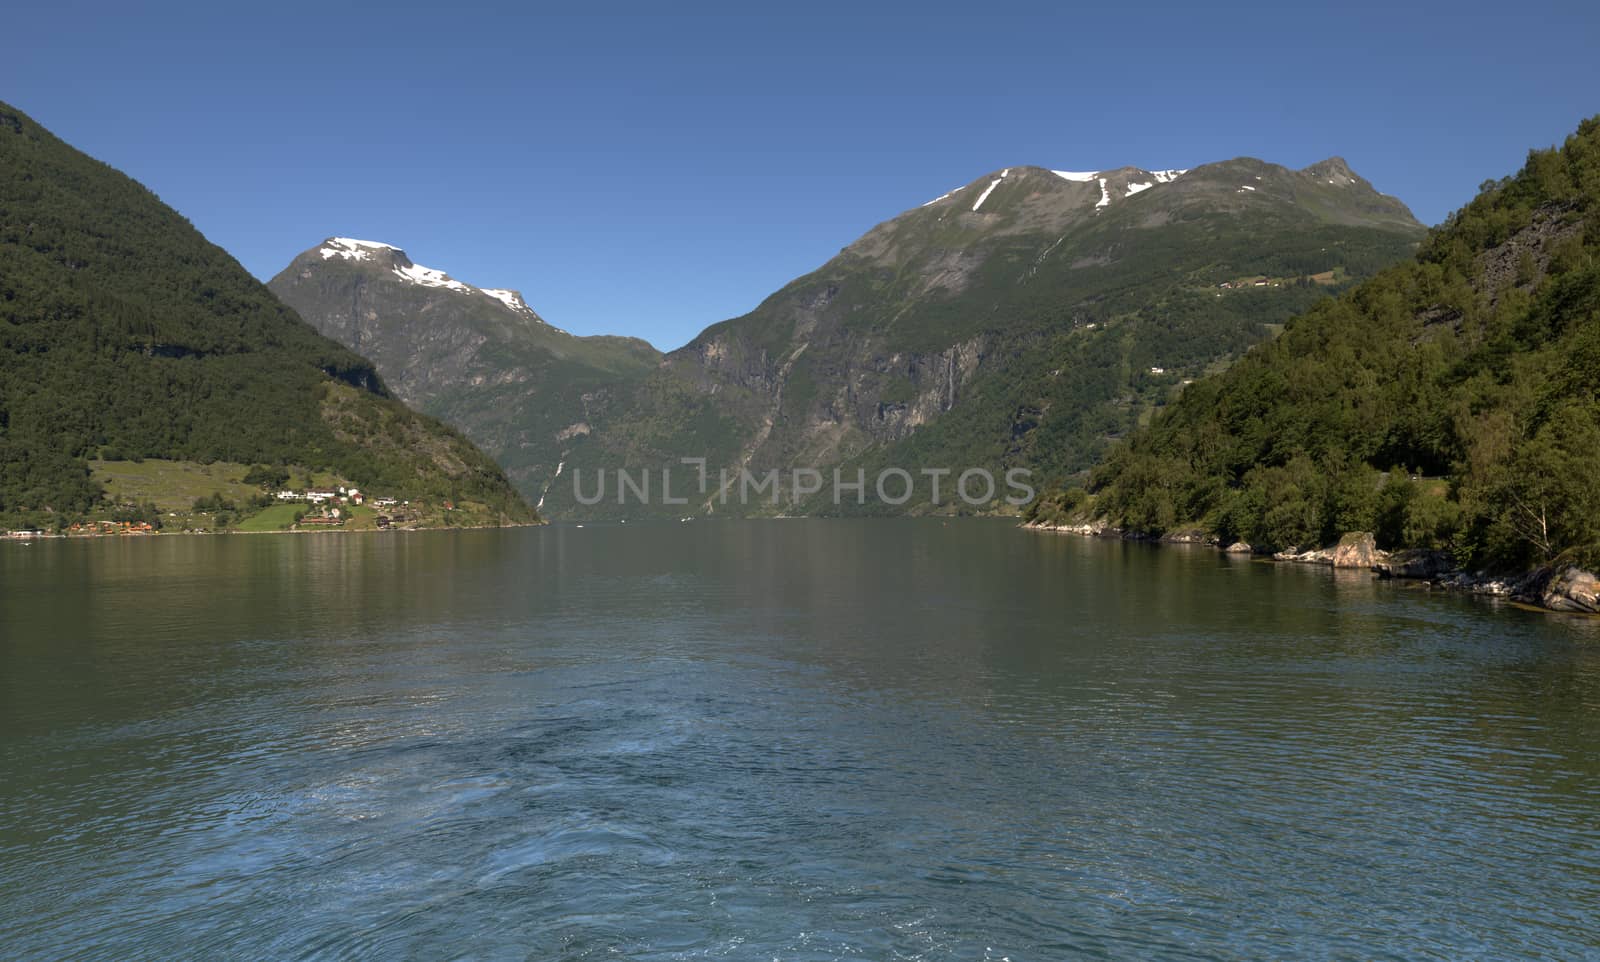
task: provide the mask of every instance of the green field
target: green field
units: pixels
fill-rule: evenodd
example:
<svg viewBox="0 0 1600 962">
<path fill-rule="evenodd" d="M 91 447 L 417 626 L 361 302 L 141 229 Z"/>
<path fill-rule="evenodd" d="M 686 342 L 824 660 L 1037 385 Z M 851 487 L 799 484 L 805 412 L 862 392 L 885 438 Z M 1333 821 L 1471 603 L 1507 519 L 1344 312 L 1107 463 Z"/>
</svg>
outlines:
<svg viewBox="0 0 1600 962">
<path fill-rule="evenodd" d="M 296 513 L 305 510 L 305 505 L 297 503 L 284 503 L 269 507 L 239 522 L 236 529 L 243 532 L 257 532 L 289 530 L 293 527 Z"/>
<path fill-rule="evenodd" d="M 196 499 L 218 493 L 230 500 L 242 502 L 261 493 L 258 488 L 241 483 L 250 466 L 225 462 L 207 464 L 185 461 L 152 460 L 137 461 L 89 461 L 93 479 L 104 486 L 112 502 L 153 503 L 164 513 L 189 514 Z"/>
</svg>

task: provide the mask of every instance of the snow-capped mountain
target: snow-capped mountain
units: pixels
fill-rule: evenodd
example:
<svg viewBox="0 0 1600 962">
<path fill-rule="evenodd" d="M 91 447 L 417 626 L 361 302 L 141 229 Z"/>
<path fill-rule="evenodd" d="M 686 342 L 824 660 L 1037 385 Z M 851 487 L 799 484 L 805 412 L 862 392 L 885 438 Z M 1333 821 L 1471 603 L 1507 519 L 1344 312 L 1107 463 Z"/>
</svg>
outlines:
<svg viewBox="0 0 1600 962">
<path fill-rule="evenodd" d="M 640 509 L 575 505 L 569 486 L 552 484 L 558 473 L 666 463 L 703 455 L 711 468 L 777 470 L 879 464 L 1029 466 L 1059 475 L 1080 469 L 1182 381 L 1227 363 L 1319 297 L 1410 253 L 1423 230 L 1402 203 L 1377 192 L 1336 157 L 1300 171 L 1240 157 L 1191 169 L 1004 167 L 874 226 L 819 269 L 789 283 L 747 315 L 715 324 L 664 358 L 636 340 L 571 337 L 543 324 L 514 292 L 477 288 L 413 262 L 394 246 L 335 237 L 298 257 L 270 286 L 321 330 L 368 355 L 401 396 L 452 422 L 501 460 L 526 494 L 556 517 Z"/>
<path fill-rule="evenodd" d="M 717 469 L 790 472 L 792 468 L 914 468 L 956 465 L 1030 466 L 1056 475 L 1081 470 L 1116 436 L 1183 382 L 1236 357 L 1314 300 L 1408 254 L 1424 231 L 1402 203 L 1379 193 L 1336 157 L 1300 171 L 1248 157 L 1187 168 L 1011 166 L 997 169 L 876 225 L 815 271 L 789 282 L 747 315 L 713 325 L 675 352 L 566 456 L 567 470 L 649 463 L 661 454 L 702 453 Z M 579 510 L 553 495 L 547 508 L 558 516 Z M 926 510 L 924 488 L 910 504 Z"/>
<path fill-rule="evenodd" d="M 515 289 L 477 287 L 457 279 L 445 271 L 417 264 L 396 244 L 332 236 L 298 256 L 268 284 L 272 291 L 321 332 L 369 357 L 392 390 L 403 399 L 454 424 L 507 467 L 508 473 L 531 502 L 536 502 L 561 463 L 562 443 L 556 435 L 603 410 L 616 388 L 652 369 L 661 355 L 647 343 L 626 337 L 577 337 L 548 324 Z"/>
<path fill-rule="evenodd" d="M 528 306 L 519 290 L 480 288 L 452 278 L 445 272 L 414 263 L 403 249 L 386 243 L 342 237 L 330 237 L 315 250 L 324 261 L 336 259 L 367 264 L 391 271 L 398 279 L 421 287 L 436 288 L 461 293 L 482 295 L 493 299 L 509 309 L 541 323 L 547 323 Z"/>
</svg>

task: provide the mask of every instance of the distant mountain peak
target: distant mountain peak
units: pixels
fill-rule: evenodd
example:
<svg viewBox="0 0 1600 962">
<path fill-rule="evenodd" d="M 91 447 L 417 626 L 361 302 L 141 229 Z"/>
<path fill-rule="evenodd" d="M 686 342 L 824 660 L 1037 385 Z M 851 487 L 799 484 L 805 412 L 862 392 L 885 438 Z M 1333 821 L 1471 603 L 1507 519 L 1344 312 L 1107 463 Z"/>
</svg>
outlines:
<svg viewBox="0 0 1600 962">
<path fill-rule="evenodd" d="M 576 336 L 544 321 L 518 289 L 481 288 L 458 281 L 441 271 L 416 265 L 399 246 L 333 236 L 297 254 L 269 283 L 269 289 L 318 331 L 370 357 L 385 385 L 398 397 L 445 418 L 506 463 L 506 470 L 532 502 L 544 496 L 563 473 L 572 448 L 591 432 L 591 425 L 624 393 L 656 370 L 662 354 L 638 338 Z"/>
<path fill-rule="evenodd" d="M 325 260 L 336 256 L 347 259 L 360 261 L 370 259 L 375 252 L 389 251 L 403 253 L 400 249 L 391 245 L 379 242 L 340 237 L 331 237 L 324 241 L 319 250 Z"/>
<path fill-rule="evenodd" d="M 414 263 L 402 248 L 382 242 L 343 237 L 329 237 L 313 250 L 325 261 L 337 258 L 350 261 L 369 263 L 378 268 L 387 268 L 400 280 L 423 287 L 440 288 L 467 294 L 481 294 L 493 299 L 509 309 L 543 324 L 547 324 L 527 303 L 520 292 L 512 289 L 493 289 L 479 288 L 452 278 L 445 272 Z"/>
<path fill-rule="evenodd" d="M 1365 183 L 1351 168 L 1342 156 L 1334 156 L 1302 169 L 1301 172 L 1334 186 L 1350 186 Z"/>
<path fill-rule="evenodd" d="M 465 292 L 478 289 L 450 277 L 446 273 L 414 263 L 403 249 L 387 243 L 332 236 L 317 249 L 325 261 L 337 257 L 348 260 L 382 262 L 387 260 L 387 265 L 399 278 L 422 286 L 443 288 Z"/>
</svg>

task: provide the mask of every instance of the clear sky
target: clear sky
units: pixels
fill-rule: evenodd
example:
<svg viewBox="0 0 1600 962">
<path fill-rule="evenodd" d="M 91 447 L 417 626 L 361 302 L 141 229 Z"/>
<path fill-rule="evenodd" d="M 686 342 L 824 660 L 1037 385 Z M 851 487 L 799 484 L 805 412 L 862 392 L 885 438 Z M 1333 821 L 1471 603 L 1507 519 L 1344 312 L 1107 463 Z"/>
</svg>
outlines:
<svg viewBox="0 0 1600 962">
<path fill-rule="evenodd" d="M 999 167 L 1028 164 L 1070 169 L 1186 167 L 1245 154 L 1299 168 L 1334 154 L 1431 224 L 1468 200 L 1482 180 L 1514 172 L 1531 146 L 1558 143 L 1583 117 L 1600 112 L 1600 3 L 1544 2 L 1070 4 L 705 4 L 275 3 L 56 3 L 17 4 L 0 17 L 0 94 L 76 146 L 140 179 L 262 279 L 329 234 L 380 240 L 404 247 L 416 261 L 480 286 L 518 288 L 549 321 L 577 333 L 626 332 L 675 348 L 710 323 L 743 313 L 792 278 L 815 268 L 872 225 Z"/>
</svg>

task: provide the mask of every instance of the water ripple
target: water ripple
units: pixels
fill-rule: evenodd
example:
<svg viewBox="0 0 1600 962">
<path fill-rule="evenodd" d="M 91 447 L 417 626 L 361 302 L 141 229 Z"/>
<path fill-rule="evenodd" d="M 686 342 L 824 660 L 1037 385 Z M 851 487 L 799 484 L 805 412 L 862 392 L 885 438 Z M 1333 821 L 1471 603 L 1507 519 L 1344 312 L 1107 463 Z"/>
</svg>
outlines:
<svg viewBox="0 0 1600 962">
<path fill-rule="evenodd" d="M 0 649 L 8 673 L 0 717 L 0 954 L 15 957 L 701 959 L 1567 959 L 1600 956 L 1600 651 L 1589 628 L 1312 572 L 1235 565 L 1211 555 L 1029 537 L 995 526 L 797 524 L 589 531 L 549 567 L 551 531 L 403 541 L 411 556 L 327 569 L 302 539 L 221 539 L 193 550 L 218 553 L 165 587 L 175 606 L 191 591 L 201 617 L 142 627 L 96 585 L 153 585 L 110 554 L 88 573 L 66 623 L 10 612 Z M 317 602 L 235 621 L 200 602 L 268 572 L 253 594 Z M 47 567 L 7 573 L 0 602 L 29 590 L 29 577 L 63 588 Z M 320 595 L 332 569 L 360 582 L 362 591 Z"/>
</svg>

